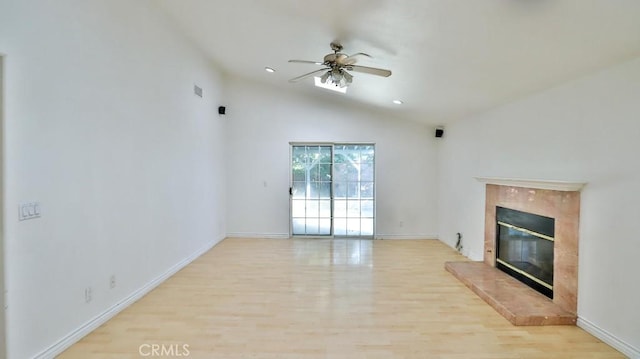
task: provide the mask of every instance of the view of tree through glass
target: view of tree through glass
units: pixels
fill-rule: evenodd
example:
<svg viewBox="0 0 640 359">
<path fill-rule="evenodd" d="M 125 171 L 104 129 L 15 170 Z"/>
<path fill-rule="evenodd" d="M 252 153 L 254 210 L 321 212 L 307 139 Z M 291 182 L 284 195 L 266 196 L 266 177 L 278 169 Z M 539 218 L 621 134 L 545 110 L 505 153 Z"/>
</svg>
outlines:
<svg viewBox="0 0 640 359">
<path fill-rule="evenodd" d="M 334 236 L 372 236 L 374 229 L 374 160 L 375 154 L 373 145 L 335 145 L 334 150 L 334 176 L 333 180 L 334 194 Z"/>
<path fill-rule="evenodd" d="M 333 234 L 337 236 L 373 236 L 374 228 L 374 161 L 375 153 L 373 145 L 361 145 L 346 144 L 333 146 L 327 145 L 292 145 L 292 229 L 294 235 L 331 235 L 333 222 Z"/>
</svg>

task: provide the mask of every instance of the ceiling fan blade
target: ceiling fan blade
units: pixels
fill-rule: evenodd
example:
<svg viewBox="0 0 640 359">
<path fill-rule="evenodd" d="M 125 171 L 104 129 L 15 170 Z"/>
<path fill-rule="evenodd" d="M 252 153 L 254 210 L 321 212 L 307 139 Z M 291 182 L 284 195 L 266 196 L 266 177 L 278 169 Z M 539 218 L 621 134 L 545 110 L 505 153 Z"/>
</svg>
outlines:
<svg viewBox="0 0 640 359">
<path fill-rule="evenodd" d="M 358 59 L 356 58 L 359 56 L 364 56 L 370 58 L 372 58 L 373 57 L 368 54 L 364 53 L 358 53 L 351 55 L 344 60 L 344 63 L 348 65 L 352 65 L 356 63 Z"/>
<path fill-rule="evenodd" d="M 369 67 L 363 66 L 353 65 L 349 65 L 347 70 L 375 75 L 384 77 L 388 77 L 393 73 L 389 70 Z"/>
<path fill-rule="evenodd" d="M 312 64 L 321 65 L 324 63 L 315 61 L 301 60 L 290 60 L 287 62 L 292 63 L 305 63 Z"/>
<path fill-rule="evenodd" d="M 309 73 L 293 78 L 288 81 L 290 82 L 296 82 L 303 79 L 325 71 L 330 70 L 330 68 L 324 68 L 322 69 L 313 71 Z"/>
</svg>

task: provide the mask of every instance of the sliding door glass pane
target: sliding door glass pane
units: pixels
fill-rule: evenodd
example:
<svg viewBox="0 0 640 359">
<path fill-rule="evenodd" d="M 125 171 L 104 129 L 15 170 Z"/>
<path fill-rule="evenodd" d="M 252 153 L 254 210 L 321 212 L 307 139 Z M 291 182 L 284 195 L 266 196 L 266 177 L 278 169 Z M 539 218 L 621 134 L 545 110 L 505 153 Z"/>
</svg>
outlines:
<svg viewBox="0 0 640 359">
<path fill-rule="evenodd" d="M 300 146 L 292 146 L 292 182 L 291 201 L 292 235 L 331 235 L 331 183 L 332 161 L 332 146 L 322 146 L 302 145 Z"/>
<path fill-rule="evenodd" d="M 374 232 L 374 172 L 375 150 L 373 145 L 335 145 L 334 150 L 334 180 L 333 184 L 334 192 L 334 235 L 339 236 L 373 236 Z"/>
</svg>

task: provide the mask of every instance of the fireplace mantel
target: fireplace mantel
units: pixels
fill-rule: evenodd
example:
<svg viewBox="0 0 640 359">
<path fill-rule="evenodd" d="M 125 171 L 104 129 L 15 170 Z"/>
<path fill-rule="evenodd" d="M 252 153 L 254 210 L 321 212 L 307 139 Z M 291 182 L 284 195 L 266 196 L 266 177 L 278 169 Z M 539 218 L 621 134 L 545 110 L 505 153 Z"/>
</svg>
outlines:
<svg viewBox="0 0 640 359">
<path fill-rule="evenodd" d="M 575 182 L 563 181 L 547 180 L 525 179 L 499 178 L 500 177 L 475 177 L 476 180 L 482 183 L 507 186 L 543 189 L 561 191 L 581 191 L 586 184 L 585 182 Z"/>
</svg>

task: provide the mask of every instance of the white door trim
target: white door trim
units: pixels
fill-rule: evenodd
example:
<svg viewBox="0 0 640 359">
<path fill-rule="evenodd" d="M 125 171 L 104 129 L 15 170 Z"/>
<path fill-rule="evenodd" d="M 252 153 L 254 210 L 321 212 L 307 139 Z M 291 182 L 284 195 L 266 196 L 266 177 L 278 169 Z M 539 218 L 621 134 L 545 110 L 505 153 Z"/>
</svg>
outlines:
<svg viewBox="0 0 640 359">
<path fill-rule="evenodd" d="M 4 213 L 4 196 L 5 192 L 4 183 L 4 169 L 5 165 L 4 150 L 4 130 L 5 126 L 4 115 L 5 111 L 4 106 L 4 99 L 5 79 L 4 64 L 5 57 L 0 52 L 0 295 L 0 359 L 6 358 L 6 327 L 5 316 L 7 308 L 6 306 L 5 271 L 4 238 L 5 238 Z"/>
</svg>

